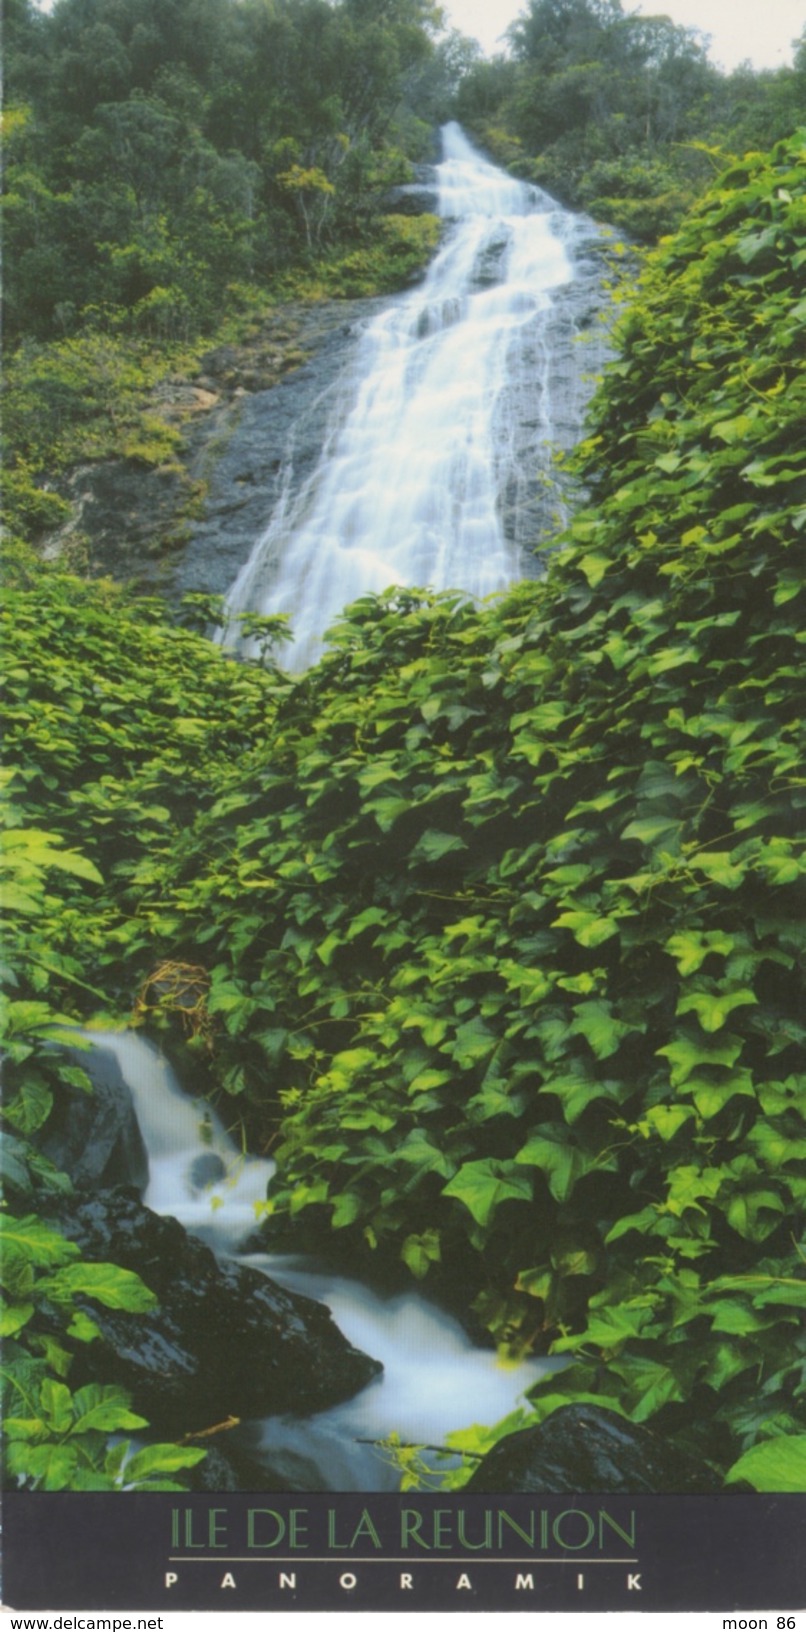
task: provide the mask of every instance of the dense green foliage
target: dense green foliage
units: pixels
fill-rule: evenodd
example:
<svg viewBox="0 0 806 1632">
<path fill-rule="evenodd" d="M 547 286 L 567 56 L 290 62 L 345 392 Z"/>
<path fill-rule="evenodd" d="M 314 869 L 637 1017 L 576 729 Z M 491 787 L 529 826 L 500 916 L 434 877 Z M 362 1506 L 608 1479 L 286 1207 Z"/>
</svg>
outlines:
<svg viewBox="0 0 806 1632">
<path fill-rule="evenodd" d="M 764 1489 L 805 1488 L 804 1201 L 806 1194 L 802 987 L 804 927 L 802 546 L 806 493 L 803 267 L 806 263 L 806 136 L 734 167 L 649 265 L 578 462 L 590 496 L 543 583 L 529 582 L 479 610 L 460 598 L 397 590 L 356 603 L 335 631 L 329 654 L 301 680 L 240 664 L 145 607 L 55 573 L 20 574 L 8 608 L 11 828 L 37 830 L 7 852 L 20 870 L 12 970 L 23 1009 L 48 999 L 69 1013 L 117 1004 L 164 958 L 207 968 L 207 997 L 191 1054 L 280 1163 L 268 1224 L 279 1236 L 469 1297 L 500 1342 L 572 1360 L 534 1393 L 535 1412 L 589 1397 L 686 1438 L 726 1474 Z M 48 1115 L 50 1085 L 30 1086 L 35 1059 L 15 1061 L 11 1124 L 23 1137 Z M 20 1015 L 26 1036 L 43 1016 Z"/>
<path fill-rule="evenodd" d="M 501 160 L 562 198 L 650 243 L 674 228 L 730 154 L 765 146 L 788 134 L 806 117 L 806 46 L 802 45 L 793 69 L 755 74 L 746 66 L 727 76 L 710 65 L 699 32 L 675 24 L 662 13 L 648 18 L 628 11 L 619 0 L 531 0 L 509 32 L 511 55 L 471 65 L 458 90 L 459 117 L 476 131 Z"/>
<path fill-rule="evenodd" d="M 176 1446 L 108 1444 L 109 1434 L 148 1426 L 119 1387 L 88 1385 L 71 1395 L 67 1380 L 78 1349 L 96 1338 L 93 1303 L 134 1311 L 151 1308 L 155 1298 L 136 1276 L 113 1265 L 83 1264 L 74 1245 L 38 1221 L 32 1212 L 50 1192 L 70 1193 L 70 1181 L 36 1150 L 36 1137 L 64 1092 L 91 1088 L 89 1076 L 52 1047 L 62 1037 L 73 1042 L 76 1018 L 102 1004 L 125 1015 L 131 1004 L 133 971 L 147 968 L 151 944 L 148 921 L 137 913 L 138 882 L 211 796 L 209 790 L 266 727 L 266 681 L 250 669 L 233 665 L 205 641 L 168 623 L 160 605 L 138 602 L 136 616 L 113 585 L 90 586 L 16 556 L 6 563 L 4 723 L 4 827 L 0 869 L 5 930 L 2 1017 L 4 1071 L 3 1185 L 16 1223 L 2 1217 L 3 1365 L 7 1476 L 32 1488 L 177 1489 L 174 1477 L 200 1460 L 199 1451 Z"/>
</svg>

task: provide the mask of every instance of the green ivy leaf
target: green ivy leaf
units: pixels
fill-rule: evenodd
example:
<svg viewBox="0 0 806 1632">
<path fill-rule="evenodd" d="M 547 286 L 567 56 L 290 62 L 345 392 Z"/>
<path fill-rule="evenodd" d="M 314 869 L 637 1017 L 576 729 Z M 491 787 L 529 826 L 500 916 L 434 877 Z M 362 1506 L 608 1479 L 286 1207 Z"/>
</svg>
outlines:
<svg viewBox="0 0 806 1632">
<path fill-rule="evenodd" d="M 597 1059 L 605 1059 L 617 1052 L 622 1039 L 638 1028 L 620 1019 L 613 1013 L 613 1004 L 605 1000 L 590 1000 L 576 1005 L 573 1021 L 570 1028 L 570 1033 L 581 1035 L 586 1039 Z"/>
<path fill-rule="evenodd" d="M 761 1189 L 732 1196 L 727 1208 L 727 1219 L 732 1228 L 746 1240 L 763 1241 L 778 1227 L 779 1217 L 786 1209 L 780 1196 L 774 1191 Z"/>
<path fill-rule="evenodd" d="M 498 1162 L 490 1157 L 463 1163 L 441 1193 L 459 1200 L 470 1212 L 477 1223 L 485 1227 L 490 1224 L 499 1206 L 507 1200 L 530 1201 L 532 1194 L 531 1180 L 518 1173 L 512 1162 Z"/>
<path fill-rule="evenodd" d="M 334 1229 L 344 1228 L 352 1224 L 362 1211 L 362 1204 L 360 1196 L 356 1192 L 345 1191 L 333 1199 L 331 1222 Z"/>
<path fill-rule="evenodd" d="M 551 1193 L 560 1202 L 568 1199 L 580 1177 L 590 1170 L 594 1162 L 572 1139 L 565 1127 L 553 1127 L 548 1125 L 542 1131 L 530 1135 L 526 1143 L 516 1154 L 515 1161 L 520 1164 L 538 1167 L 545 1176 Z"/>
<path fill-rule="evenodd" d="M 407 1237 L 401 1249 L 401 1257 L 417 1280 L 424 1278 L 433 1264 L 440 1261 L 441 1253 L 440 1235 L 438 1230 L 430 1229 L 418 1235 L 412 1234 Z"/>
<path fill-rule="evenodd" d="M 553 927 L 564 927 L 570 929 L 578 943 L 585 947 L 596 947 L 613 937 L 619 931 L 619 922 L 613 918 L 582 910 L 570 910 L 563 913 L 553 921 Z"/>
<path fill-rule="evenodd" d="M 468 849 L 466 843 L 458 834 L 429 829 L 424 832 L 411 852 L 410 860 L 414 861 L 421 860 L 431 863 L 439 862 L 447 855 Z"/>
<path fill-rule="evenodd" d="M 737 1007 L 759 1004 L 756 995 L 749 987 L 735 990 L 706 991 L 702 990 L 684 993 L 678 1002 L 677 1013 L 682 1013 L 695 1012 L 704 1031 L 712 1033 L 722 1029 Z"/>
</svg>

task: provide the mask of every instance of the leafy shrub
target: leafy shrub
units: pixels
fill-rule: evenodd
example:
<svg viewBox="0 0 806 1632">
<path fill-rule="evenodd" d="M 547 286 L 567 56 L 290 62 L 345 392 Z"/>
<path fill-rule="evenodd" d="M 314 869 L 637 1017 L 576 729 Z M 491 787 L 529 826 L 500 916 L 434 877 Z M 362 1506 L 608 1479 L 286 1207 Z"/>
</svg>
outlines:
<svg viewBox="0 0 806 1632">
<path fill-rule="evenodd" d="M 702 188 L 701 180 L 679 173 L 672 164 L 658 161 L 639 163 L 634 159 L 596 162 L 580 179 L 578 190 L 579 199 L 595 218 L 612 222 L 635 239 L 650 244 L 677 229 L 686 212 L 695 203 Z"/>
<path fill-rule="evenodd" d="M 54 1335 L 54 1315 L 62 1321 L 66 1341 L 90 1342 L 98 1333 L 84 1300 L 94 1300 L 109 1308 L 136 1312 L 151 1309 L 157 1300 L 136 1274 L 112 1264 L 82 1262 L 78 1248 L 31 1214 L 14 1220 L 0 1213 L 3 1299 L 0 1333 L 5 1340 L 2 1391 L 4 1399 L 4 1463 L 7 1474 L 21 1487 L 54 1491 L 69 1489 L 177 1490 L 186 1488 L 167 1476 L 197 1464 L 206 1454 L 198 1449 L 169 1444 L 134 1447 L 128 1440 L 109 1445 L 109 1435 L 148 1428 L 146 1420 L 131 1410 L 129 1393 L 113 1385 L 89 1384 L 72 1393 L 63 1379 L 71 1364 L 70 1348 Z"/>
<path fill-rule="evenodd" d="M 344 298 L 357 298 L 395 292 L 421 275 L 438 244 L 441 229 L 438 218 L 428 214 L 409 216 L 391 214 L 381 218 L 376 224 L 372 242 L 330 262 L 323 262 L 318 269 L 326 293 Z"/>
<path fill-rule="evenodd" d="M 488 608 L 405 590 L 357 602 L 334 633 L 331 653 L 281 702 L 270 754 L 251 764 L 173 854 L 170 887 L 194 948 L 204 947 L 212 978 L 209 1007 L 222 1024 L 217 1068 L 226 1090 L 253 1104 L 256 1126 L 284 1107 L 273 1215 L 301 1241 L 339 1243 L 353 1259 L 378 1254 L 449 1285 L 461 1270 L 498 1337 L 574 1357 L 570 1370 L 537 1391 L 537 1410 L 593 1394 L 641 1421 L 661 1411 L 670 1428 L 700 1433 L 722 1467 L 768 1436 L 798 1437 L 804 1397 L 802 1217 L 806 1181 L 799 962 L 803 952 L 802 725 L 798 548 L 806 521 L 802 349 L 806 312 L 796 270 L 806 258 L 805 144 L 799 138 L 729 173 L 648 269 L 579 462 L 595 502 L 579 516 L 545 583 L 523 585 Z"/>
</svg>

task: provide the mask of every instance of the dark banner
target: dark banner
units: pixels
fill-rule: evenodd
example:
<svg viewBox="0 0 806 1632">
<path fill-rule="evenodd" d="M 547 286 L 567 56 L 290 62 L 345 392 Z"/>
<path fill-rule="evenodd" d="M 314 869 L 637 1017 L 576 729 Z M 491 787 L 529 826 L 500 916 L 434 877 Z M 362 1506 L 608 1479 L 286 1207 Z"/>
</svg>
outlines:
<svg viewBox="0 0 806 1632">
<path fill-rule="evenodd" d="M 4 1602 L 10 1609 L 285 1610 L 704 1611 L 794 1610 L 806 1604 L 806 1495 L 627 1496 L 341 1495 L 206 1495 L 10 1493 L 4 1499 Z"/>
</svg>

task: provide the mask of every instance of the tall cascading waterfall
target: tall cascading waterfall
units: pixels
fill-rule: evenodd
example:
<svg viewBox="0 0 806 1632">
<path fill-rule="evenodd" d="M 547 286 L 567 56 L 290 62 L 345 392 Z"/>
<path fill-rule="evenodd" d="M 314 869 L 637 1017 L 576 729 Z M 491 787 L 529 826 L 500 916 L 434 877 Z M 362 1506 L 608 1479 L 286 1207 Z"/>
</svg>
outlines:
<svg viewBox="0 0 806 1632">
<path fill-rule="evenodd" d="M 503 1367 L 494 1353 L 476 1348 L 456 1321 L 416 1292 L 385 1296 L 308 1260 L 253 1252 L 239 1259 L 293 1290 L 327 1304 L 347 1340 L 384 1364 L 384 1373 L 350 1401 L 309 1419 L 271 1418 L 241 1429 L 251 1455 L 296 1489 L 348 1491 L 396 1490 L 400 1478 L 392 1463 L 375 1445 L 395 1433 L 403 1443 L 442 1444 L 448 1432 L 477 1423 L 493 1424 L 509 1413 L 537 1378 L 563 1362 L 547 1359 Z M 116 1056 L 130 1093 L 150 1168 L 144 1203 L 157 1212 L 174 1217 L 223 1257 L 236 1256 L 241 1243 L 253 1235 L 275 1166 L 272 1161 L 249 1156 L 240 1151 L 207 1105 L 183 1093 L 166 1061 L 153 1046 L 134 1033 L 109 1034 L 86 1031 L 77 1035 Z"/>
<path fill-rule="evenodd" d="M 435 168 L 439 212 L 448 224 L 441 248 L 421 285 L 385 308 L 368 324 L 339 392 L 339 403 L 317 466 L 298 492 L 294 492 L 292 453 L 281 500 L 226 599 L 230 622 L 224 639 L 237 642 L 237 613 L 288 614 L 294 639 L 280 656 L 288 669 L 302 669 L 319 656 L 325 632 L 350 600 L 397 585 L 459 590 L 480 599 L 535 571 L 534 549 L 548 541 L 564 518 L 562 495 L 552 472 L 554 454 L 577 441 L 592 377 L 606 351 L 603 334 L 590 349 L 572 347 L 576 331 L 591 318 L 591 249 L 602 236 L 592 222 L 565 211 L 539 189 L 515 180 L 479 156 L 456 123 L 442 129 L 443 161 Z M 587 276 L 587 294 L 573 300 Z"/>
</svg>

